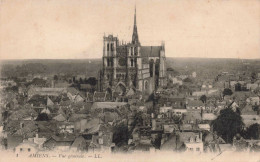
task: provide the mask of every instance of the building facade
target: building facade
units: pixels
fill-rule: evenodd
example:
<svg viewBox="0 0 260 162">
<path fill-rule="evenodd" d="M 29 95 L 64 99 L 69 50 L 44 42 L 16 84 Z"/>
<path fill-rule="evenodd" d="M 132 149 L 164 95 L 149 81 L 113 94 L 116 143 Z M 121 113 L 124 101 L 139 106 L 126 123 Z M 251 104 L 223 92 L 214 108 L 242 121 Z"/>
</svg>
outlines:
<svg viewBox="0 0 260 162">
<path fill-rule="evenodd" d="M 132 37 L 132 41 L 129 43 L 120 43 L 117 37 L 115 37 L 112 35 L 104 36 L 103 41 L 103 67 L 100 73 L 100 91 L 117 92 L 124 93 L 131 88 L 147 93 L 151 93 L 158 87 L 166 85 L 166 68 L 165 63 L 166 59 L 165 54 L 165 47 L 163 42 L 161 46 L 141 46 L 139 39 L 137 30 L 136 17 L 136 9 L 135 11 L 134 20 L 134 24 Z"/>
</svg>

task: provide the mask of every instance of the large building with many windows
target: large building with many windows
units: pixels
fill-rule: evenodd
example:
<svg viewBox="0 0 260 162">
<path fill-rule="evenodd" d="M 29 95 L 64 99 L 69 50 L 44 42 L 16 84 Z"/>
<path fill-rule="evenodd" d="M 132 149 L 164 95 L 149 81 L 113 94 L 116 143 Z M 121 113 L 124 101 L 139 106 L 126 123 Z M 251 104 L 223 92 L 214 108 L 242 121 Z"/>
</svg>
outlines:
<svg viewBox="0 0 260 162">
<path fill-rule="evenodd" d="M 139 40 L 137 29 L 136 18 L 136 9 L 135 9 L 133 30 L 132 39 L 131 43 L 120 43 L 117 37 L 115 37 L 112 35 L 104 36 L 103 41 L 103 66 L 102 70 L 100 74 L 100 90 L 103 91 L 124 93 L 131 88 L 146 93 L 150 94 L 158 87 L 166 85 L 166 68 L 165 63 L 166 59 L 165 54 L 165 46 L 163 41 L 161 46 L 142 46 Z"/>
</svg>

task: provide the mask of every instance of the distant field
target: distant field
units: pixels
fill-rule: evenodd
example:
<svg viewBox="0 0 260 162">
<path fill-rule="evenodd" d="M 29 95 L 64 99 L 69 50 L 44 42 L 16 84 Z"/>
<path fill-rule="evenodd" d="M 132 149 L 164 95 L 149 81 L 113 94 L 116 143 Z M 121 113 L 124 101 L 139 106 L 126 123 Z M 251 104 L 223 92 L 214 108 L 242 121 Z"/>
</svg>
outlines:
<svg viewBox="0 0 260 162">
<path fill-rule="evenodd" d="M 66 60 L 60 60 L 44 59 L 42 60 L 3 60 L 0 62 L 1 68 L 1 76 L 5 77 L 16 76 L 25 76 L 29 74 L 45 74 L 49 75 L 61 73 L 71 75 L 78 75 L 97 76 L 99 70 L 102 66 L 102 59 L 86 59 L 74 60 L 70 59 Z M 166 65 L 182 73 L 189 73 L 196 71 L 199 76 L 215 74 L 224 71 L 232 72 L 245 71 L 260 71 L 260 60 L 252 60 L 230 59 L 208 58 L 167 58 Z"/>
</svg>

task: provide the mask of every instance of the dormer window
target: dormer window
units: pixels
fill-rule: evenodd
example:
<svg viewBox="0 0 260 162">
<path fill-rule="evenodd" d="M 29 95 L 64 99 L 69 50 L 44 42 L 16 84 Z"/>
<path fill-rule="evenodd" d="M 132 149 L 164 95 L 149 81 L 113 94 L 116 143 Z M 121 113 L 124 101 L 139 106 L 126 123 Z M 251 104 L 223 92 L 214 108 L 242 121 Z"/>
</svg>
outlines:
<svg viewBox="0 0 260 162">
<path fill-rule="evenodd" d="M 194 140 L 191 136 L 190 138 L 190 142 L 194 142 Z"/>
</svg>

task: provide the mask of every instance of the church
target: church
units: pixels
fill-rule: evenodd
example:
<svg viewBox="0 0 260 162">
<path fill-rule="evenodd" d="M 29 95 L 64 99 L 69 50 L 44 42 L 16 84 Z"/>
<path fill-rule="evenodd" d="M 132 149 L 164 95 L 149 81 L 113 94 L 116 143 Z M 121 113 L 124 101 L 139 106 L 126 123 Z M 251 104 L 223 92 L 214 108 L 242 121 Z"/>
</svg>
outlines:
<svg viewBox="0 0 260 162">
<path fill-rule="evenodd" d="M 125 94 L 129 90 L 132 88 L 135 91 L 139 91 L 146 94 L 151 94 L 154 90 L 158 88 L 166 85 L 166 67 L 165 46 L 163 41 L 161 46 L 142 46 L 138 36 L 136 17 L 136 8 L 135 10 L 134 19 L 134 23 L 132 37 L 132 41 L 129 43 L 120 43 L 119 39 L 113 35 L 103 36 L 103 65 L 102 69 L 100 73 L 100 90 L 104 92 L 107 91 L 111 93 L 113 92 L 117 92 L 121 94 Z"/>
</svg>

